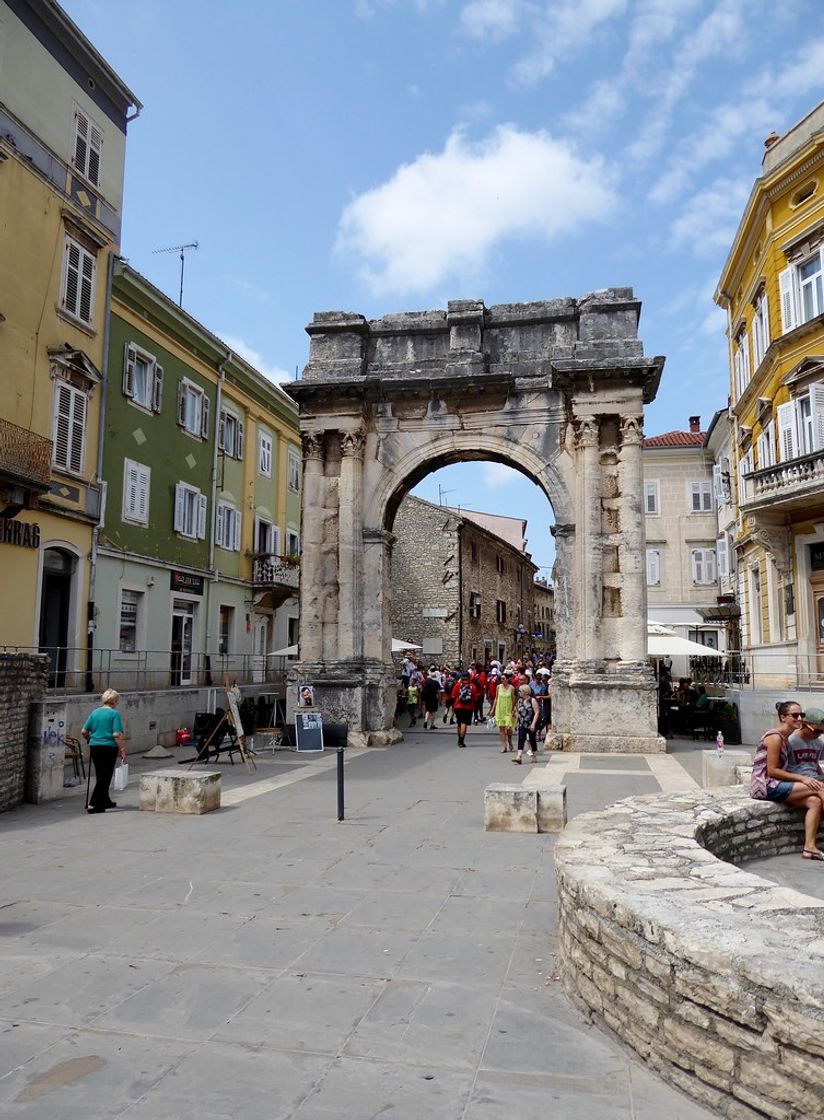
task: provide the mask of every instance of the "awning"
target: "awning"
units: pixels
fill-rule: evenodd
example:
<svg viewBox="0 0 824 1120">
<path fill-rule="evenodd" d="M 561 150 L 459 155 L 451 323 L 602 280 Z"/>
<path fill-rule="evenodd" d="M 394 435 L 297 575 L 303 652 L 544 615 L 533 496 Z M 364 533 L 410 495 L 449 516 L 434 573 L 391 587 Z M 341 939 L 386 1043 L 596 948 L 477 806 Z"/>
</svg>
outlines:
<svg viewBox="0 0 824 1120">
<path fill-rule="evenodd" d="M 648 639 L 648 656 L 653 657 L 678 656 L 723 658 L 724 654 L 713 648 L 687 639 L 675 634 L 649 634 Z"/>
<path fill-rule="evenodd" d="M 736 603 L 729 603 L 708 607 L 695 607 L 705 622 L 724 622 L 730 620 L 739 618 L 741 614 L 740 606 Z"/>
</svg>

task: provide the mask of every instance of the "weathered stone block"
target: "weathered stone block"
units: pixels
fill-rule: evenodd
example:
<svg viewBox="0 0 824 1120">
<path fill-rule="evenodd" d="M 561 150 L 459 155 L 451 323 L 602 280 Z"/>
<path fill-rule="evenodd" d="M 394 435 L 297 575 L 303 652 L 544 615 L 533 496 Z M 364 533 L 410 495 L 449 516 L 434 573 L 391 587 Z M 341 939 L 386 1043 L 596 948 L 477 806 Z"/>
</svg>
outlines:
<svg viewBox="0 0 824 1120">
<path fill-rule="evenodd" d="M 220 808 L 220 772 L 212 771 L 183 772 L 171 769 L 164 769 L 141 775 L 139 791 L 139 809 L 145 811 L 200 815 Z"/>
<path fill-rule="evenodd" d="M 749 752 L 742 751 L 726 750 L 722 752 L 715 750 L 703 750 L 702 755 L 702 784 L 704 788 L 714 788 L 738 784 L 735 767 L 743 767 L 752 765 Z"/>
<path fill-rule="evenodd" d="M 486 831 L 498 831 L 538 833 L 538 790 L 517 784 L 495 783 L 486 787 L 484 794 L 484 827 Z"/>
<path fill-rule="evenodd" d="M 563 784 L 558 786 L 537 788 L 537 832 L 542 833 L 561 832 L 567 823 L 566 795 L 566 788 Z"/>
</svg>

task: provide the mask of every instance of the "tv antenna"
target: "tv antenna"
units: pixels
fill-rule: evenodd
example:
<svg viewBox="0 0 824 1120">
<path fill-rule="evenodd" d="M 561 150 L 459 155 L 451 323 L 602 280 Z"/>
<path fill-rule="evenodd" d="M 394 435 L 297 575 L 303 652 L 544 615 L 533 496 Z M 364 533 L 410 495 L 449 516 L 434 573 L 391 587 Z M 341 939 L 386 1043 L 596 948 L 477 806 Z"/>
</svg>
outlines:
<svg viewBox="0 0 824 1120">
<path fill-rule="evenodd" d="M 197 241 L 194 242 L 176 246 L 154 250 L 153 254 L 161 254 L 179 252 L 180 256 L 180 275 L 179 306 L 182 308 L 185 255 L 186 250 L 197 250 L 199 246 Z"/>
<path fill-rule="evenodd" d="M 444 506 L 444 496 L 450 493 L 455 492 L 454 488 L 452 489 L 447 489 L 443 488 L 439 483 L 438 485 L 438 494 L 439 506 Z"/>
</svg>

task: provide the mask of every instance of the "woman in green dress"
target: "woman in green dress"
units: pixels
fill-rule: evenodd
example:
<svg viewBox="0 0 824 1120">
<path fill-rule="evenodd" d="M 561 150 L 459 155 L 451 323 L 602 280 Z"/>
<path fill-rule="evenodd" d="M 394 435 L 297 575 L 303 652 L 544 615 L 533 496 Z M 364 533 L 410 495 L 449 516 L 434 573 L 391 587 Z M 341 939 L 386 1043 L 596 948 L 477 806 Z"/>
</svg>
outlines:
<svg viewBox="0 0 824 1120">
<path fill-rule="evenodd" d="M 505 753 L 513 750 L 512 739 L 515 711 L 515 690 L 512 683 L 512 673 L 506 670 L 502 680 L 498 685 L 490 714 L 498 728 L 500 743 L 500 753 Z"/>
</svg>

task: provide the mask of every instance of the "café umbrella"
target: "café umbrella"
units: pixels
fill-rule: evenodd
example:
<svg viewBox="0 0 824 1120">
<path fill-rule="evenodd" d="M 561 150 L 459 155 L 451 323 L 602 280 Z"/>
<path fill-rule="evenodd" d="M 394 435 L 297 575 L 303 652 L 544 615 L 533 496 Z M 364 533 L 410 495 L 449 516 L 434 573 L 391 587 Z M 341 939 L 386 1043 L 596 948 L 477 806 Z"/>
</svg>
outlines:
<svg viewBox="0 0 824 1120">
<path fill-rule="evenodd" d="M 648 643 L 648 657 L 669 657 L 676 656 L 699 657 L 712 657 L 721 658 L 725 655 L 720 651 L 697 642 L 692 641 L 681 636 L 669 628 L 659 623 L 650 621 L 647 625 Z"/>
</svg>

